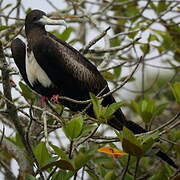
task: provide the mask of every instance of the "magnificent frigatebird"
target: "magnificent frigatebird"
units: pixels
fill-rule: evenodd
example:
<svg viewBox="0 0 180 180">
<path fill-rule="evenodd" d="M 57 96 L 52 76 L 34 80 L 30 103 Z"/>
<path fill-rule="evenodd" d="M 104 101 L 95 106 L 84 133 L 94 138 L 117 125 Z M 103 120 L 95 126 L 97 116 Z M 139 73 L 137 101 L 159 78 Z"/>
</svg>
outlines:
<svg viewBox="0 0 180 180">
<path fill-rule="evenodd" d="M 60 24 L 64 25 L 64 21 L 58 22 L 47 17 L 43 11 L 37 10 L 33 10 L 26 16 L 25 23 L 25 31 L 28 43 L 27 47 L 20 39 L 13 40 L 11 46 L 12 55 L 17 66 L 26 83 L 35 91 L 43 96 L 45 96 L 50 99 L 56 98 L 59 96 L 63 96 L 78 100 L 86 100 L 90 99 L 89 92 L 97 95 L 102 91 L 102 95 L 110 91 L 106 81 L 94 65 L 90 62 L 78 51 L 64 41 L 56 37 L 45 30 L 45 24 Z M 108 121 L 109 125 L 118 130 L 122 130 L 122 127 L 125 126 L 136 134 L 147 132 L 145 129 L 131 121 L 127 121 L 120 108 L 115 113 L 114 117 Z M 60 103 L 67 107 L 73 111 L 82 111 L 88 105 L 75 103 L 68 100 L 60 100 Z M 165 153 L 158 151 L 157 155 L 172 166 L 178 168 L 175 164 Z M 102 104 L 104 106 L 110 105 L 116 101 L 111 94 L 103 99 Z M 86 110 L 87 115 L 94 117 L 94 114 L 92 106 Z"/>
</svg>

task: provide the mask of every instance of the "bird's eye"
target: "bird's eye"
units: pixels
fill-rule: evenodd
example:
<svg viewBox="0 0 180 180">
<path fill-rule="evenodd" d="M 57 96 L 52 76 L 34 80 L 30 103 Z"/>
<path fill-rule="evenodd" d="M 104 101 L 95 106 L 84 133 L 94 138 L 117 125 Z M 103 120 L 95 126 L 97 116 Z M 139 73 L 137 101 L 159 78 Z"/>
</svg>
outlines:
<svg viewBox="0 0 180 180">
<path fill-rule="evenodd" d="M 38 19 L 38 16 L 34 16 L 32 20 L 35 21 L 39 20 Z"/>
</svg>

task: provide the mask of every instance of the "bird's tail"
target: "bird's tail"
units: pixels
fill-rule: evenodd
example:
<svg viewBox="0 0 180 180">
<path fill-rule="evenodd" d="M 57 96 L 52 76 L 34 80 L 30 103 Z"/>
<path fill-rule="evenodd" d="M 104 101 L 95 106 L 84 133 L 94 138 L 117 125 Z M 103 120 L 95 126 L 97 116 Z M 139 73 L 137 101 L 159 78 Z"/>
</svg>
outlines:
<svg viewBox="0 0 180 180">
<path fill-rule="evenodd" d="M 158 157 L 170 165 L 176 169 L 178 169 L 178 167 L 174 161 L 165 153 L 160 150 L 155 154 L 158 156 Z"/>
<path fill-rule="evenodd" d="M 147 132 L 147 131 L 137 124 L 131 121 L 127 121 L 125 126 L 133 132 L 133 133 L 138 134 Z M 173 167 L 177 169 L 178 167 L 172 159 L 165 153 L 160 150 L 158 150 L 158 152 L 156 154 L 158 157 Z"/>
<path fill-rule="evenodd" d="M 148 131 L 146 130 L 137 124 L 132 121 L 128 121 L 125 117 L 121 110 L 118 110 L 115 114 L 115 118 L 111 119 L 108 123 L 108 124 L 117 130 L 122 130 L 123 126 L 127 127 L 130 130 L 135 134 L 147 133 L 146 132 Z M 174 161 L 165 153 L 160 150 L 158 150 L 158 152 L 156 154 L 158 157 L 173 167 L 177 169 L 178 167 Z"/>
</svg>

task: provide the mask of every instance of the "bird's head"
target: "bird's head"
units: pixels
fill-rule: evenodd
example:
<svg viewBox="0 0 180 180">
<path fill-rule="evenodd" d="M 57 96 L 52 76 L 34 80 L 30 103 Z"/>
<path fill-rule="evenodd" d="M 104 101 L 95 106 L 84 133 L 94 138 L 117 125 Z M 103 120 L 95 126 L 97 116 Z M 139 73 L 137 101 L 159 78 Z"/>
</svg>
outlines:
<svg viewBox="0 0 180 180">
<path fill-rule="evenodd" d="M 45 25 L 62 25 L 66 27 L 67 26 L 65 21 L 64 20 L 56 19 L 52 19 L 48 17 L 47 17 L 46 13 L 40 10 L 33 10 L 29 13 L 28 13 L 25 19 L 25 28 L 26 34 L 31 30 L 36 27 L 38 27 L 42 29 L 45 29 Z"/>
</svg>

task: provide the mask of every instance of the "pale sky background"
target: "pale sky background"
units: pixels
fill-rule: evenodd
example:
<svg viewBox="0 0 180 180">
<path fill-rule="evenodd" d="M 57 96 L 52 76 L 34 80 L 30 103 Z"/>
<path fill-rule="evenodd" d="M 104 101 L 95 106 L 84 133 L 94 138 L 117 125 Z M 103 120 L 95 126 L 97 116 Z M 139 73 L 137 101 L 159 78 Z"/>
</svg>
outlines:
<svg viewBox="0 0 180 180">
<path fill-rule="evenodd" d="M 44 12 L 48 13 L 55 10 L 44 0 L 22 0 L 22 4 L 23 3 L 25 8 L 39 9 L 44 11 Z M 60 0 L 53 0 L 53 4 L 55 4 L 57 8 L 61 9 L 65 8 L 66 3 L 65 5 L 64 1 Z M 13 6 L 15 5 L 16 1 L 17 0 L 4 0 L 3 5 L 5 5 L 11 3 L 13 4 Z M 128 91 L 121 90 L 121 95 L 125 93 L 126 93 L 126 98 L 129 97 L 129 98 L 132 97 L 132 94 L 127 92 Z M 18 166 L 15 161 L 13 161 L 12 166 L 14 171 L 17 173 L 18 169 L 17 168 Z M 94 34 L 93 30 L 89 35 L 88 40 L 92 39 L 94 35 Z M 144 34 L 142 38 L 142 40 L 145 40 L 147 36 L 147 34 Z M 149 12 L 151 14 L 147 14 L 148 17 L 149 15 L 153 18 L 154 17 L 153 13 Z M 155 69 L 151 68 L 150 68 L 156 75 L 157 71 L 155 73 Z M 24 18 L 24 16 L 25 15 L 21 14 L 21 17 Z M 0 173 L 0 179 L 2 179 L 2 175 Z M 170 71 L 165 71 L 165 73 L 168 73 Z M 0 128 L 2 129 L 2 127 L 0 124 Z M 157 27 L 160 29 L 161 29 L 161 27 Z M 126 68 L 124 72 L 128 71 L 126 70 Z M 8 10 L 9 13 L 9 9 L 11 9 L 10 7 Z M 138 76 L 138 73 L 135 75 Z M 8 132 L 6 131 L 6 133 L 10 133 Z M 102 42 L 103 41 L 99 42 L 102 43 Z M 79 48 L 77 47 L 76 47 L 77 49 Z M 143 1 L 142 3 L 144 3 Z M 153 63 L 154 65 L 154 62 Z"/>
</svg>

